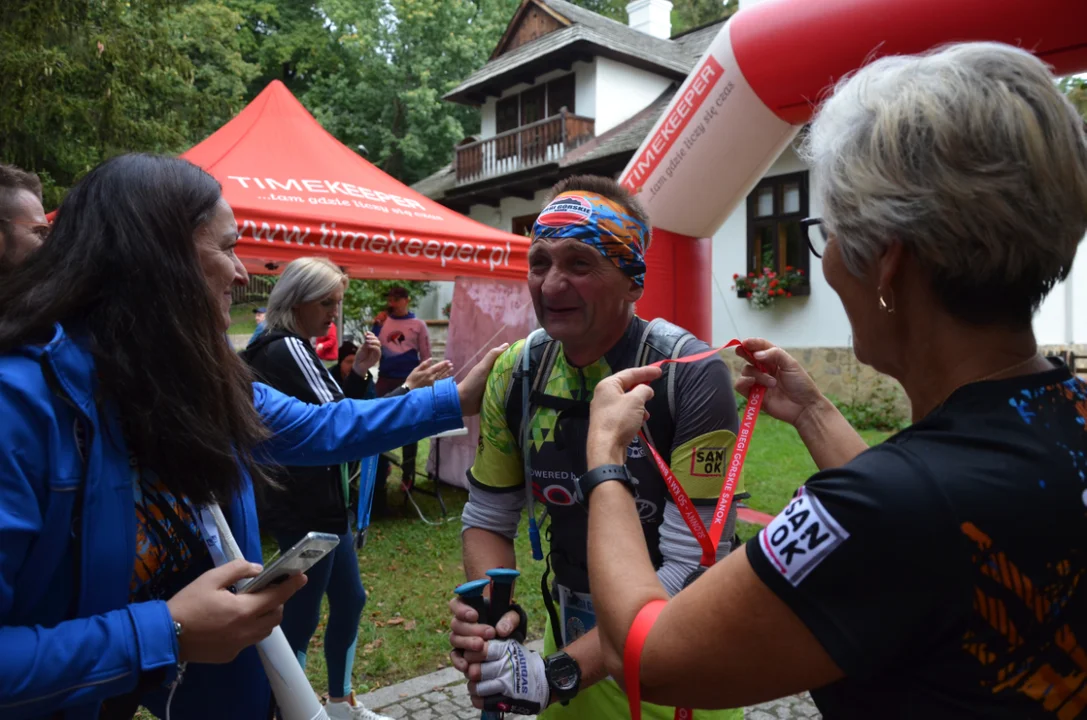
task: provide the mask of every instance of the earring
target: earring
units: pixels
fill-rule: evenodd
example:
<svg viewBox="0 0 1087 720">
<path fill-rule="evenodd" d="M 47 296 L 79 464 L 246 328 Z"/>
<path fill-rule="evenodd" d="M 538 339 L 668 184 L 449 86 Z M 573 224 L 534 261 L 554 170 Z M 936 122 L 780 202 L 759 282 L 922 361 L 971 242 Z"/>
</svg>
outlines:
<svg viewBox="0 0 1087 720">
<path fill-rule="evenodd" d="M 895 311 L 895 300 L 893 290 L 889 288 L 890 297 L 891 299 L 889 305 L 883 296 L 882 288 L 879 288 L 878 293 L 878 300 L 880 309 L 889 314 L 893 314 Z"/>
</svg>

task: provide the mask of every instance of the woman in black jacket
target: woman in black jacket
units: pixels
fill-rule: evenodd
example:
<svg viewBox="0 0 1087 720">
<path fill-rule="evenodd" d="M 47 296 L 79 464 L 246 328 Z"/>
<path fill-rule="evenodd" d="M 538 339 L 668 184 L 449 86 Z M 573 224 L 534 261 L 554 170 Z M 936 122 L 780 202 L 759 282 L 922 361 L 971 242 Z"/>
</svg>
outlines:
<svg viewBox="0 0 1087 720">
<path fill-rule="evenodd" d="M 317 628 L 322 596 L 329 595 L 329 615 L 324 644 L 329 680 L 329 699 L 326 709 L 331 719 L 385 720 L 355 701 L 351 680 L 356 638 L 366 596 L 361 580 L 349 525 L 347 475 L 343 465 L 316 467 L 285 467 L 277 472 L 279 488 L 266 490 L 260 499 L 261 527 L 271 531 L 282 551 L 286 551 L 312 530 L 339 535 L 341 540 L 336 550 L 307 571 L 308 583 L 285 607 L 281 628 L 303 665 L 309 642 Z M 381 356 L 365 345 L 352 364 L 352 376 L 334 378 L 318 357 L 309 338 L 323 336 L 338 313 L 348 278 L 330 261 L 320 258 L 300 258 L 290 263 L 269 295 L 266 330 L 243 354 L 261 380 L 284 393 L 313 404 L 333 403 L 346 397 L 365 397 L 368 389 L 369 369 Z"/>
</svg>

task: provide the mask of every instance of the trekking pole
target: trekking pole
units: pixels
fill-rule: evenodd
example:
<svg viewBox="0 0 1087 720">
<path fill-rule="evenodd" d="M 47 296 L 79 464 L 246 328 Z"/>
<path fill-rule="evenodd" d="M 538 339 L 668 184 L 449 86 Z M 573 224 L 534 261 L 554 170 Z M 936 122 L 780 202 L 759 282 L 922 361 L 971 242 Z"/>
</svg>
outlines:
<svg viewBox="0 0 1087 720">
<path fill-rule="evenodd" d="M 491 581 L 490 606 L 490 624 L 496 627 L 503 616 L 510 610 L 515 583 L 520 574 L 516 569 L 496 568 L 487 571 L 487 575 Z M 489 720 L 489 718 L 504 718 L 507 707 L 508 699 L 502 698 L 497 701 L 497 707 L 499 711 L 488 716 L 485 710 L 482 720 Z"/>
<path fill-rule="evenodd" d="M 502 568 L 487 570 L 487 575 L 491 580 L 490 615 L 491 625 L 496 626 L 503 615 L 510 610 L 515 582 L 520 574 L 517 570 Z"/>
<path fill-rule="evenodd" d="M 455 592 L 464 603 L 478 612 L 478 622 L 491 625 L 486 599 L 483 594 L 483 590 L 491 584 L 491 580 L 485 578 L 464 583 L 456 588 Z M 499 713 L 483 710 L 481 714 L 481 720 L 497 720 L 502 717 Z"/>
</svg>

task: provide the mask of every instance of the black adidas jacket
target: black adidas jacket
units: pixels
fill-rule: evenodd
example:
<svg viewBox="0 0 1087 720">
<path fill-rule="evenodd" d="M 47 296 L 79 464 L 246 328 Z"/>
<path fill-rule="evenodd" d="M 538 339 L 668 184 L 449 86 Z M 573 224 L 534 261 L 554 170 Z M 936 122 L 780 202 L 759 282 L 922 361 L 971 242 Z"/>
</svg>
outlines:
<svg viewBox="0 0 1087 720">
<path fill-rule="evenodd" d="M 317 531 L 343 535 L 350 528 L 347 502 L 344 496 L 340 467 L 333 465 L 314 467 L 290 467 L 268 468 L 282 489 L 264 488 L 258 492 L 258 506 L 262 529 L 289 534 Z M 271 330 L 264 333 L 241 354 L 259 380 L 281 392 L 311 404 L 322 404 L 339 401 L 345 397 L 364 399 L 369 391 L 370 380 L 351 372 L 342 389 L 320 360 L 308 340 L 292 332 L 280 330 Z"/>
</svg>

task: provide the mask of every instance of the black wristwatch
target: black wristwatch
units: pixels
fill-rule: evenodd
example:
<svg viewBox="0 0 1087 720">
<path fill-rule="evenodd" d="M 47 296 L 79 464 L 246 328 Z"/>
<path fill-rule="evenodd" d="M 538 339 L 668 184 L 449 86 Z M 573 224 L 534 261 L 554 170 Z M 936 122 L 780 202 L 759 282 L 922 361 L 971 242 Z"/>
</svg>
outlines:
<svg viewBox="0 0 1087 720">
<path fill-rule="evenodd" d="M 629 490 L 633 490 L 633 482 L 625 465 L 603 465 L 592 469 L 575 480 L 575 493 L 577 501 L 587 508 L 589 497 L 595 487 L 605 482 L 612 481 L 618 481 L 624 484 Z"/>
<path fill-rule="evenodd" d="M 566 704 L 575 697 L 579 690 L 581 679 L 581 670 L 576 660 L 563 651 L 558 651 L 544 659 L 545 675 L 550 689 L 551 699 Z"/>
</svg>

